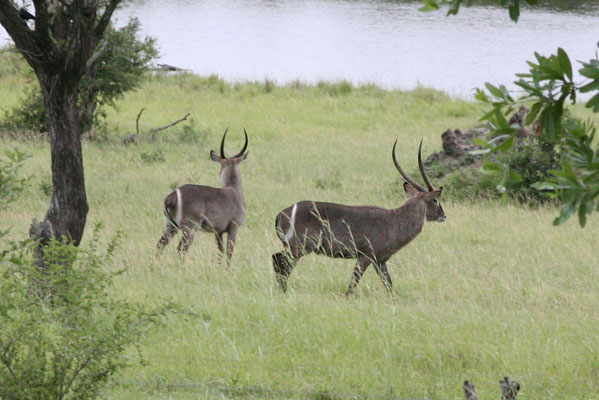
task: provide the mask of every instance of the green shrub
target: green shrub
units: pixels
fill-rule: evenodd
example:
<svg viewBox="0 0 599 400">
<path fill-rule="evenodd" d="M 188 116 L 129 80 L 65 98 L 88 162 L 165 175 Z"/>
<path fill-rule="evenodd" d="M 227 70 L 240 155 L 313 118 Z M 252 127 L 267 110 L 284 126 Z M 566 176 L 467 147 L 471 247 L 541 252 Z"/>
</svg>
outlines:
<svg viewBox="0 0 599 400">
<path fill-rule="evenodd" d="M 0 399 L 12 400 L 23 399 L 95 399 L 111 376 L 131 363 L 130 357 L 124 355 L 127 349 L 140 343 L 148 329 L 174 308 L 168 304 L 157 310 L 148 310 L 136 304 L 115 298 L 110 290 L 115 273 L 105 272 L 103 268 L 109 263 L 118 243 L 118 235 L 101 250 L 99 246 L 99 226 L 96 226 L 91 243 L 87 250 L 53 240 L 43 249 L 44 269 L 39 268 L 32 255 L 33 242 L 17 242 L 5 243 L 7 248 L 0 252 L 0 378 Z"/>
<path fill-rule="evenodd" d="M 45 195 L 49 197 L 52 193 L 53 191 L 53 187 L 52 178 L 50 174 L 47 174 L 40 180 L 39 184 L 39 188 L 41 192 Z"/>
<path fill-rule="evenodd" d="M 211 133 L 211 130 L 208 128 L 202 129 L 198 129 L 195 125 L 194 121 L 190 117 L 189 124 L 183 125 L 182 130 L 178 135 L 178 138 L 181 143 L 191 144 L 198 145 L 202 148 L 206 141 L 206 140 Z"/>
<path fill-rule="evenodd" d="M 343 80 L 343 81 L 332 83 L 321 81 L 317 82 L 317 87 L 327 94 L 332 96 L 345 95 L 351 93 L 353 89 L 353 87 L 351 83 L 347 81 Z"/>
<path fill-rule="evenodd" d="M 21 192 L 23 192 L 29 185 L 31 177 L 23 178 L 19 176 L 19 172 L 23 165 L 24 160 L 30 156 L 16 149 L 12 150 L 6 150 L 5 153 L 7 160 L 0 158 L 0 208 L 5 208 L 7 204 L 15 200 Z"/>
<path fill-rule="evenodd" d="M 166 161 L 163 151 L 160 149 L 156 149 L 151 152 L 142 152 L 140 155 L 141 159 L 146 163 L 151 164 L 151 163 L 164 162 Z"/>
<path fill-rule="evenodd" d="M 548 197 L 543 193 L 532 187 L 533 184 L 547 180 L 551 175 L 549 171 L 560 168 L 560 158 L 555 146 L 551 143 L 547 143 L 540 138 L 528 138 L 517 145 L 515 150 L 503 156 L 505 164 L 509 167 L 509 170 L 516 173 L 509 176 L 505 184 L 506 192 L 512 197 L 523 203 L 534 205 L 547 202 L 552 199 Z"/>
</svg>

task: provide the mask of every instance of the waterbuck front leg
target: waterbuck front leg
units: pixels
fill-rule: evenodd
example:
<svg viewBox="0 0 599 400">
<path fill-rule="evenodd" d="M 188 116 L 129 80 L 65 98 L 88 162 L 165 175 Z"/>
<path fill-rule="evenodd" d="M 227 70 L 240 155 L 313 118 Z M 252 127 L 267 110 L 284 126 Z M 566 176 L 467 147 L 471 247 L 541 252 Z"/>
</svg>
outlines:
<svg viewBox="0 0 599 400">
<path fill-rule="evenodd" d="M 362 255 L 358 255 L 358 262 L 353 272 L 352 278 L 348 288 L 345 294 L 347 296 L 351 295 L 354 289 L 359 282 L 363 274 L 372 261 L 369 257 Z"/>
<path fill-rule="evenodd" d="M 239 227 L 236 223 L 235 224 L 234 222 L 229 225 L 228 229 L 227 240 L 227 266 L 231 265 L 230 264 L 233 252 L 237 234 Z"/>
<path fill-rule="evenodd" d="M 374 266 L 377 273 L 381 279 L 384 285 L 388 292 L 391 293 L 392 289 L 392 281 L 387 269 L 386 262 L 382 262 L 378 263 L 374 263 Z"/>
</svg>

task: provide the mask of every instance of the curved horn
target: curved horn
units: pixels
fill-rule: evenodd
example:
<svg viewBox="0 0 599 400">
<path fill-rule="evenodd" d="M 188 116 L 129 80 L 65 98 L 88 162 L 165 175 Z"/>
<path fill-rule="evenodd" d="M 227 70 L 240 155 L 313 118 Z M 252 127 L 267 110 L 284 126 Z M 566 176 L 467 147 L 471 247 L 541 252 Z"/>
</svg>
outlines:
<svg viewBox="0 0 599 400">
<path fill-rule="evenodd" d="M 426 174 L 422 161 L 421 152 L 421 148 L 423 140 L 421 138 L 420 146 L 419 144 L 418 158 L 418 162 L 420 171 L 424 181 L 426 183 L 429 192 L 435 190 L 427 175 Z"/>
<path fill-rule="evenodd" d="M 423 186 L 418 183 L 406 173 L 403 170 L 399 164 L 396 158 L 395 151 L 397 142 L 397 138 L 393 146 L 392 152 L 392 156 L 395 166 L 404 179 L 418 190 L 422 192 L 427 192 L 427 191 Z"/>
<path fill-rule="evenodd" d="M 235 158 L 241 156 L 246 151 L 248 144 L 248 137 L 245 127 L 244 129 L 245 139 L 245 143 L 241 151 L 235 155 L 230 158 Z"/>
<path fill-rule="evenodd" d="M 224 151 L 224 147 L 225 139 L 226 136 L 228 131 L 228 127 L 227 127 L 224 132 L 221 142 L 220 151 L 220 157 L 224 159 L 226 158 Z"/>
</svg>

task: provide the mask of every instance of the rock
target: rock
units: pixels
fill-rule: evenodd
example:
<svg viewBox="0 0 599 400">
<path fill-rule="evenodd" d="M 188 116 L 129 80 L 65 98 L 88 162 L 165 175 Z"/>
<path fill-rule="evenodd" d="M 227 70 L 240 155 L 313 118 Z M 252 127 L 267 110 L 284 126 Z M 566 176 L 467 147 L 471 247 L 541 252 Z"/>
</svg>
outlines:
<svg viewBox="0 0 599 400">
<path fill-rule="evenodd" d="M 479 126 L 466 131 L 448 129 L 441 135 L 442 141 L 442 151 L 429 155 L 424 162 L 425 166 L 429 167 L 436 165 L 435 169 L 438 173 L 437 179 L 459 168 L 470 166 L 480 162 L 482 155 L 472 155 L 471 151 L 483 149 L 474 143 L 473 138 L 482 138 L 486 140 L 491 140 L 490 129 L 483 126 Z M 523 139 L 534 133 L 525 125 L 526 119 L 530 111 L 527 107 L 522 106 L 517 112 L 510 117 L 509 121 L 510 125 L 521 127 L 521 131 L 515 136 L 519 139 Z M 499 140 L 497 144 L 502 143 Z"/>
</svg>

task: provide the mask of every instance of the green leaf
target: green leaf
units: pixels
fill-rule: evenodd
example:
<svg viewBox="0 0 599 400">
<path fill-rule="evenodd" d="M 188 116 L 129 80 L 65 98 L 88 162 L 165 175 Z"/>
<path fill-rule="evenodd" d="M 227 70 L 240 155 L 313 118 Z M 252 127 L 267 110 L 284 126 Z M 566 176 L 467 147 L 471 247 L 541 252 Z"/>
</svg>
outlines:
<svg viewBox="0 0 599 400">
<path fill-rule="evenodd" d="M 550 182 L 537 182 L 529 186 L 539 191 L 554 191 L 556 188 L 555 184 Z"/>
<path fill-rule="evenodd" d="M 496 120 L 498 126 L 502 128 L 510 128 L 509 122 L 508 121 L 503 114 L 500 109 L 496 108 L 495 111 L 495 122 Z"/>
<path fill-rule="evenodd" d="M 520 14 L 519 5 L 518 1 L 516 1 L 515 4 L 509 7 L 509 15 L 511 20 L 515 22 L 517 22 Z"/>
<path fill-rule="evenodd" d="M 531 110 L 528 115 L 525 122 L 526 125 L 531 125 L 536 120 L 537 116 L 542 108 L 544 103 L 540 102 L 536 102 L 538 103 L 533 104 L 531 108 Z"/>
<path fill-rule="evenodd" d="M 599 94 L 595 94 L 589 101 L 588 100 L 585 106 L 587 108 L 592 108 L 594 113 L 599 112 Z"/>
<path fill-rule="evenodd" d="M 593 67 L 586 63 L 584 68 L 579 69 L 579 72 L 582 76 L 595 80 L 599 79 L 599 68 Z"/>
<path fill-rule="evenodd" d="M 475 137 L 474 139 L 473 137 L 473 142 L 477 145 L 481 147 L 486 147 L 489 143 L 488 141 L 484 139 L 479 137 Z"/>
<path fill-rule="evenodd" d="M 586 93 L 595 90 L 599 90 L 599 80 L 595 80 L 595 81 L 583 86 L 579 89 L 581 93 Z"/>
<path fill-rule="evenodd" d="M 578 211 L 579 221 L 580 226 L 583 227 L 586 225 L 587 217 L 588 214 L 592 213 L 594 206 L 594 198 L 592 194 L 588 194 L 583 197 L 580 203 Z"/>
<path fill-rule="evenodd" d="M 475 94 L 475 99 L 482 102 L 488 102 L 489 100 L 488 96 L 486 94 L 483 89 L 477 88 L 476 87 Z"/>
<path fill-rule="evenodd" d="M 419 11 L 424 12 L 434 11 L 439 9 L 440 7 L 437 0 L 425 0 L 423 1 L 424 5 L 420 8 L 419 7 Z"/>
<path fill-rule="evenodd" d="M 577 197 L 574 197 L 573 199 L 566 203 L 560 212 L 560 215 L 554 220 L 553 225 L 558 226 L 556 225 L 560 225 L 563 223 L 568 219 L 569 219 L 574 212 L 576 208 L 577 201 Z"/>
<path fill-rule="evenodd" d="M 502 99 L 504 98 L 504 94 L 501 90 L 490 83 L 486 81 L 485 86 L 489 91 L 491 94 L 497 98 Z"/>
<path fill-rule="evenodd" d="M 569 80 L 570 81 L 572 81 L 572 66 L 569 57 L 565 51 L 560 47 L 559 49 L 558 47 L 557 55 L 561 69 L 565 73 Z"/>
<path fill-rule="evenodd" d="M 515 139 L 515 137 L 513 136 L 511 136 L 502 143 L 496 147 L 497 151 L 504 153 L 508 152 L 512 147 L 514 143 Z"/>
<path fill-rule="evenodd" d="M 494 174 L 499 173 L 504 171 L 504 167 L 500 164 L 493 162 L 489 160 L 485 160 L 485 161 L 482 167 L 482 170 L 487 173 Z"/>
</svg>

